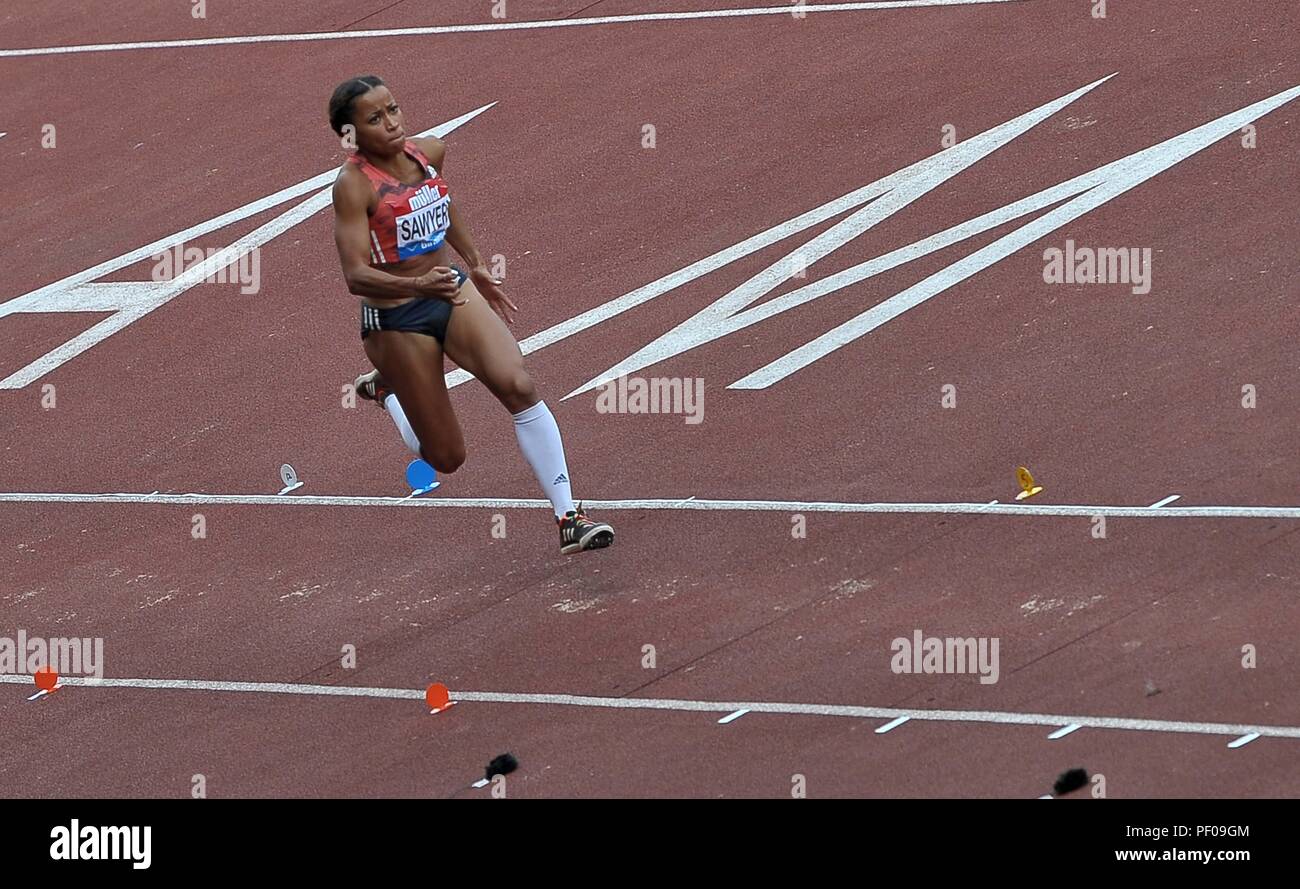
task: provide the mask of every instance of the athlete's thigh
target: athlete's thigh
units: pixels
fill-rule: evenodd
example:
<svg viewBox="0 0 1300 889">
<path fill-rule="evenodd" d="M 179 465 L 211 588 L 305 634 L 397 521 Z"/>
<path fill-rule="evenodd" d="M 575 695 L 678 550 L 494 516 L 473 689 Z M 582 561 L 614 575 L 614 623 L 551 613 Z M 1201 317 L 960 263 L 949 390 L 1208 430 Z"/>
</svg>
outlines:
<svg viewBox="0 0 1300 889">
<path fill-rule="evenodd" d="M 468 302 L 453 309 L 448 325 L 445 344 L 446 354 L 459 366 L 471 373 L 493 391 L 509 386 L 523 367 L 523 357 L 520 349 L 509 329 L 478 291 L 471 280 L 467 279 L 458 291 Z"/>
<path fill-rule="evenodd" d="M 418 333 L 399 331 L 375 331 L 363 340 L 366 353 L 385 381 L 396 395 L 423 448 L 430 451 L 463 451 L 463 437 L 446 388 L 443 365 L 443 351 L 436 338 Z"/>
</svg>

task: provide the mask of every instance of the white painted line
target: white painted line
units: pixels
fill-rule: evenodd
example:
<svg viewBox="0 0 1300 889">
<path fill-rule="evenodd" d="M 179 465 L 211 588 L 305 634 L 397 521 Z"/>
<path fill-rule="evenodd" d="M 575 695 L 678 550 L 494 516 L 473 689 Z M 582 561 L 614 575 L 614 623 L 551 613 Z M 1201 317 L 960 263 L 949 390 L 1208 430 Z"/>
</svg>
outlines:
<svg viewBox="0 0 1300 889">
<path fill-rule="evenodd" d="M 1245 518 L 1300 519 L 1300 507 L 1252 506 L 1205 506 L 1162 508 L 1157 511 L 1145 506 L 1101 505 L 999 504 L 958 502 L 938 503 L 798 501 L 794 500 L 656 499 L 601 500 L 584 498 L 584 503 L 594 510 L 691 510 L 745 512 L 825 512 L 851 514 L 953 514 L 1030 516 L 1096 516 L 1154 518 Z M 521 509 L 551 509 L 548 500 L 521 498 L 454 498 L 408 499 L 404 497 L 308 495 L 293 498 L 258 494 L 189 494 L 0 492 L 0 503 L 95 503 L 114 504 L 270 506 L 307 506 Z"/>
<path fill-rule="evenodd" d="M 816 263 L 857 240 L 862 234 L 909 207 L 980 161 L 1108 80 L 1107 76 L 976 135 L 969 136 L 955 146 L 937 152 L 768 231 L 733 246 L 731 251 L 767 238 L 771 232 L 783 231 L 783 239 L 810 226 L 815 216 L 851 210 L 850 214 L 760 271 L 634 353 L 567 394 L 563 401 L 746 327 L 770 315 L 778 303 L 783 311 L 797 303 L 813 300 L 969 237 L 976 232 L 964 232 L 960 226 L 855 266 L 857 276 L 841 273 L 817 279 L 784 295 L 764 302 L 764 297 L 787 284 L 792 262 L 803 268 Z"/>
<path fill-rule="evenodd" d="M 795 8 L 792 3 L 783 6 L 637 14 L 570 19 L 506 22 L 348 31 L 255 35 L 211 38 L 166 40 L 0 50 L 0 57 L 6 57 L 188 47 L 415 36 L 558 28 L 610 24 L 780 15 L 791 16 Z M 810 5 L 798 8 L 801 13 L 847 12 L 949 6 L 979 5 L 1026 1 L 1022 0 L 877 0 L 877 2 L 862 2 Z"/>
<path fill-rule="evenodd" d="M 1248 123 L 1300 97 L 1299 85 L 1020 200 L 901 249 L 909 251 L 909 259 L 929 252 L 951 236 L 963 239 L 1025 215 L 1045 211 L 1037 217 L 809 341 L 725 387 L 744 390 L 765 389 L 854 342 L 883 325 L 970 278 L 1156 176 L 1211 145 L 1234 134 Z M 838 288 L 876 273 L 874 266 L 885 258 L 881 257 L 804 286 Z M 769 313 L 784 309 L 775 305 L 783 298 L 767 302 Z M 963 142 L 942 151 L 937 158 L 959 149 Z M 1015 138 L 1016 133 L 1003 133 L 1002 139 Z M 734 329 L 740 323 L 727 323 Z"/>
<path fill-rule="evenodd" d="M 1181 495 L 1174 494 L 1152 504 L 1147 508 L 1160 508 L 1179 499 Z"/>
<path fill-rule="evenodd" d="M 676 699 L 605 697 L 560 694 L 456 691 L 455 695 L 460 701 L 627 710 L 655 710 L 681 712 L 728 713 L 743 709 L 766 714 L 832 716 L 873 719 L 897 719 L 901 717 L 926 721 L 1052 727 L 1076 723 L 1085 728 L 1214 735 L 1237 737 L 1249 732 L 1258 736 L 1300 739 L 1300 726 L 1267 726 L 1119 717 L 1067 715 L 1000 711 L 903 709 L 850 705 L 768 702 L 734 702 Z M 369 698 L 424 701 L 426 689 L 339 686 L 216 680 L 103 678 L 63 677 L 60 685 L 94 687 Z M 28 675 L 0 674 L 0 684 L 27 684 L 33 680 Z"/>
<path fill-rule="evenodd" d="M 26 386 L 197 285 L 253 249 L 272 240 L 330 204 L 330 184 L 337 175 L 337 167 L 228 212 L 14 298 L 0 302 L 0 318 L 16 313 L 106 312 L 110 314 L 61 345 L 0 380 L 0 389 L 18 389 Z M 97 280 L 143 260 L 172 250 L 194 240 L 317 189 L 318 193 L 275 217 L 167 281 L 103 281 Z M 415 135 L 444 137 L 489 109 L 496 103 L 491 103 Z"/>
<path fill-rule="evenodd" d="M 730 385 L 727 389 L 761 389 L 772 385 L 940 293 L 1135 185 L 1134 175 L 1145 181 L 1213 142 L 1300 95 L 1300 86 L 1015 202 L 767 300 L 765 296 L 788 282 L 791 257 L 804 264 L 842 248 L 858 235 L 1029 130 L 1107 80 L 1108 76 L 834 199 L 522 340 L 519 344 L 524 355 L 553 344 L 672 291 L 704 275 L 849 211 L 850 215 L 630 355 L 564 396 L 566 400 L 802 305 L 1003 226 L 1022 217 L 1068 201 L 1066 214 L 1054 211 L 888 299 L 849 322 Z M 461 385 L 473 377 L 459 369 L 447 375 L 447 387 Z"/>
<path fill-rule="evenodd" d="M 1261 733 L 1257 731 L 1252 731 L 1234 740 L 1227 745 L 1229 749 L 1236 749 L 1241 747 L 1260 737 Z"/>
<path fill-rule="evenodd" d="M 1078 724 L 1070 724 L 1064 726 L 1048 735 L 1048 740 L 1056 740 L 1064 737 L 1080 729 L 1082 726 Z"/>
<path fill-rule="evenodd" d="M 874 730 L 876 734 L 884 734 L 896 728 L 910 720 L 911 716 L 899 716 L 886 724 L 879 727 Z"/>
<path fill-rule="evenodd" d="M 728 724 L 738 719 L 751 711 L 742 708 L 733 712 L 718 720 L 718 724 Z"/>
<path fill-rule="evenodd" d="M 477 789 L 486 786 L 490 783 L 487 779 L 480 779 L 473 783 L 472 787 Z"/>
</svg>

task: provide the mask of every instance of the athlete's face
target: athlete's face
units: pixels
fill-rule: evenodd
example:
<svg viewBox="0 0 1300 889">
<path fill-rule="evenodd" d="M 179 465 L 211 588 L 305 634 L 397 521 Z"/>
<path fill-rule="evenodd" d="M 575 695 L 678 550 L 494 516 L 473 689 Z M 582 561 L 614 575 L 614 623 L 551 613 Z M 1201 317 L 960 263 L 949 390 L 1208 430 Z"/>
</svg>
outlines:
<svg viewBox="0 0 1300 889">
<path fill-rule="evenodd" d="M 405 141 L 405 133 L 401 109 L 385 85 L 373 89 L 355 99 L 353 107 L 353 122 L 356 128 L 357 144 L 359 149 L 369 155 L 386 156 L 400 154 Z"/>
</svg>

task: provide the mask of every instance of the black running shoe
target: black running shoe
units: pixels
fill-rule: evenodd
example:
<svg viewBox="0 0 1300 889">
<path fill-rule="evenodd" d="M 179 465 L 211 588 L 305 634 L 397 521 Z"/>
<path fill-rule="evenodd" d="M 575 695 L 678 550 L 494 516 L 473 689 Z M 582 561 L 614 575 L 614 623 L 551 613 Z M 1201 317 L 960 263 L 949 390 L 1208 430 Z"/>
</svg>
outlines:
<svg viewBox="0 0 1300 889">
<path fill-rule="evenodd" d="M 378 370 L 373 370 L 357 377 L 354 383 L 354 388 L 358 396 L 364 399 L 373 401 L 383 409 L 384 401 L 390 392 L 380 375 Z"/>
<path fill-rule="evenodd" d="M 586 550 L 608 547 L 614 541 L 614 532 L 610 524 L 592 521 L 586 514 L 580 502 L 576 510 L 570 511 L 562 518 L 556 518 L 560 531 L 562 555 Z"/>
</svg>

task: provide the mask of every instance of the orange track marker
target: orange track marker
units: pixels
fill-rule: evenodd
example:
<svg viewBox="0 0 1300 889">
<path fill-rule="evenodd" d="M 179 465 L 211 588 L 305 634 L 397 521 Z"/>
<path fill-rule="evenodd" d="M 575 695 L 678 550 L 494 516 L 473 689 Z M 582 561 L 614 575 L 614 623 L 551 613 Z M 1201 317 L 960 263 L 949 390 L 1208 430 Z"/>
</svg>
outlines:
<svg viewBox="0 0 1300 889">
<path fill-rule="evenodd" d="M 35 677 L 35 684 L 39 690 L 50 694 L 56 687 L 58 683 L 58 674 L 48 666 L 36 670 Z"/>
<path fill-rule="evenodd" d="M 431 709 L 431 714 L 436 714 L 445 710 L 457 703 L 450 700 L 449 690 L 443 683 L 432 683 L 426 691 L 426 702 Z"/>
</svg>

